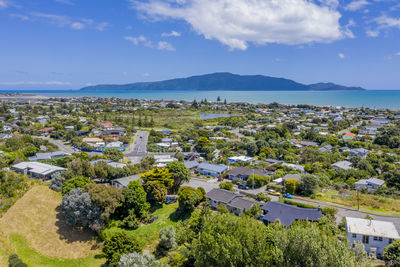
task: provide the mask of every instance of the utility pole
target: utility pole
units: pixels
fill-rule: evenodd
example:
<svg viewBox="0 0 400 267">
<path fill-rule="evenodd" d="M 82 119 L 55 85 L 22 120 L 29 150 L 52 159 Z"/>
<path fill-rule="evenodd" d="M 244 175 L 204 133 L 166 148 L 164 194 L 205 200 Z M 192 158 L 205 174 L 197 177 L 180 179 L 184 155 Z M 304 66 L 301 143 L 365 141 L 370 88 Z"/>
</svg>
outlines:
<svg viewBox="0 0 400 267">
<path fill-rule="evenodd" d="M 359 190 L 357 190 L 357 200 L 358 206 L 358 210 L 360 210 L 359 205 Z"/>
<path fill-rule="evenodd" d="M 254 178 L 255 172 L 253 167 L 253 173 L 252 184 L 252 188 L 254 191 L 254 180 L 255 176 Z"/>
</svg>

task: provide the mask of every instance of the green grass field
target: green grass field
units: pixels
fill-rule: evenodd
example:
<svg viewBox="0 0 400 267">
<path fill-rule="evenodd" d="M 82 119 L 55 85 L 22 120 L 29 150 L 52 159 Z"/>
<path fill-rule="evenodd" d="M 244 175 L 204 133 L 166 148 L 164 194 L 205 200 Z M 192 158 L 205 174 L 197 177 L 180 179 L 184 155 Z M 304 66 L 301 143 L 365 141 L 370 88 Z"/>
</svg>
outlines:
<svg viewBox="0 0 400 267">
<path fill-rule="evenodd" d="M 29 267 L 44 266 L 101 266 L 106 260 L 97 256 L 101 253 L 98 239 L 96 235 L 89 231 L 83 231 L 72 229 L 64 223 L 57 209 L 61 201 L 61 194 L 53 191 L 44 185 L 36 185 L 30 190 L 9 209 L 0 219 L 0 266 L 8 266 L 7 260 L 9 255 L 13 253 L 17 253 L 23 261 L 27 263 Z"/>
</svg>

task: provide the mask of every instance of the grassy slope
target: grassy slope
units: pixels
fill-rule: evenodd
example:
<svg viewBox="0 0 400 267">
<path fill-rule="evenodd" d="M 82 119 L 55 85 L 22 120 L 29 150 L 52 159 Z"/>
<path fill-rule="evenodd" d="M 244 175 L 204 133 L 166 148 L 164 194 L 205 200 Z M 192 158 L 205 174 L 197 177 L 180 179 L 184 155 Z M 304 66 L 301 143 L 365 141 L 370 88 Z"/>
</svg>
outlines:
<svg viewBox="0 0 400 267">
<path fill-rule="evenodd" d="M 0 220 L 0 241 L 12 248 L 7 251 L 0 249 L 0 265 L 3 266 L 5 261 L 1 257 L 2 254 L 17 253 L 30 266 L 99 266 L 104 263 L 104 259 L 95 259 L 95 255 L 101 251 L 97 248 L 97 241 L 94 235 L 89 232 L 72 230 L 58 216 L 57 208 L 61 201 L 61 195 L 51 190 L 46 186 L 41 185 L 34 187 L 19 200 L 7 212 Z"/>
</svg>

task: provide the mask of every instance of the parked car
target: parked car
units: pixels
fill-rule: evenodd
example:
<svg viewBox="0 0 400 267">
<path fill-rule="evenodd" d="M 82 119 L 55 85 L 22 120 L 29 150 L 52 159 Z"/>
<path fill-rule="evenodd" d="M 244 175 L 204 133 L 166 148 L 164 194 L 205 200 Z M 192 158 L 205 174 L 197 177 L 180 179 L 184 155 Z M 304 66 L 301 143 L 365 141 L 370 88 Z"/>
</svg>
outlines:
<svg viewBox="0 0 400 267">
<path fill-rule="evenodd" d="M 268 194 L 276 196 L 280 196 L 282 195 L 274 190 L 270 189 L 267 191 Z"/>
<path fill-rule="evenodd" d="M 283 196 L 288 199 L 293 199 L 293 195 L 289 193 L 287 193 Z"/>
<path fill-rule="evenodd" d="M 248 190 L 249 188 L 246 184 L 242 183 L 244 184 L 239 184 L 238 187 L 240 189 Z"/>
</svg>

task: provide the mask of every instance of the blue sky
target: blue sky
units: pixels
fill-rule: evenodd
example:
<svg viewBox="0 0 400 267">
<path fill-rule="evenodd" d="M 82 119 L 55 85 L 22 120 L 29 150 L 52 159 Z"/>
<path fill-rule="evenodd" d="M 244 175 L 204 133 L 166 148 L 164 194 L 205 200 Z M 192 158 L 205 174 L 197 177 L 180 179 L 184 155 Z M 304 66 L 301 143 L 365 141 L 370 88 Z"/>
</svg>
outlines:
<svg viewBox="0 0 400 267">
<path fill-rule="evenodd" d="M 21 0 L 0 0 L 0 89 L 78 89 L 86 85 L 109 83 L 127 83 L 141 81 L 151 81 L 217 72 L 230 72 L 240 74 L 259 74 L 289 78 L 302 83 L 329 82 L 352 86 L 361 86 L 368 89 L 400 89 L 400 0 L 195 0 Z"/>
</svg>

